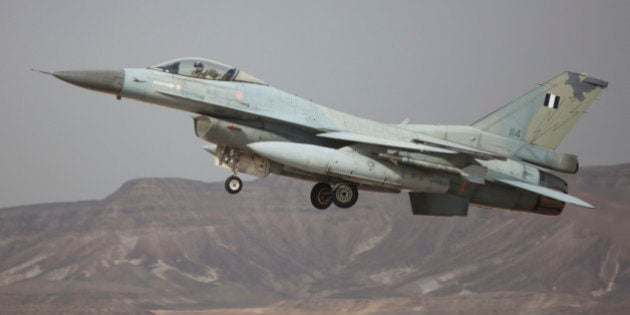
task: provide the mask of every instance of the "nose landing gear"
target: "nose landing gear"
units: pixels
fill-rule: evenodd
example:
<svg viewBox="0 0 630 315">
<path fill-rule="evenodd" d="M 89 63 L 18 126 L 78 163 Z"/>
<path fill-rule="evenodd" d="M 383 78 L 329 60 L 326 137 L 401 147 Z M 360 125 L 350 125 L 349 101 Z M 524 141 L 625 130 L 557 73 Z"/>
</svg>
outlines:
<svg viewBox="0 0 630 315">
<path fill-rule="evenodd" d="M 242 181 L 239 177 L 233 175 L 233 176 L 228 177 L 226 181 L 225 182 L 225 188 L 229 194 L 236 194 L 240 192 L 243 186 Z"/>
<path fill-rule="evenodd" d="M 224 147 L 220 155 L 220 163 L 228 166 L 232 171 L 232 176 L 228 177 L 225 182 L 224 186 L 228 193 L 232 194 L 236 194 L 240 192 L 243 186 L 242 180 L 237 176 L 238 170 L 239 156 L 238 151 L 233 148 L 226 148 Z"/>
</svg>

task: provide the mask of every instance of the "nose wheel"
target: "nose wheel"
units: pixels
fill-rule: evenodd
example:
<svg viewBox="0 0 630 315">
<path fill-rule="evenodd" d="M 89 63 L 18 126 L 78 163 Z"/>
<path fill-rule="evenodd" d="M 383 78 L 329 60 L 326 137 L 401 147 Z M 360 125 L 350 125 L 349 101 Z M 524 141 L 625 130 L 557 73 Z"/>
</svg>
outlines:
<svg viewBox="0 0 630 315">
<path fill-rule="evenodd" d="M 243 186 L 242 182 L 240 178 L 236 176 L 230 176 L 225 182 L 225 188 L 229 194 L 236 194 L 240 192 Z"/>
<path fill-rule="evenodd" d="M 229 194 L 236 194 L 240 192 L 243 186 L 242 180 L 235 175 L 238 173 L 239 153 L 237 149 L 228 147 L 222 146 L 220 152 L 217 156 L 220 160 L 220 165 L 225 165 L 232 170 L 232 176 L 228 177 L 225 182 L 225 188 Z"/>
</svg>

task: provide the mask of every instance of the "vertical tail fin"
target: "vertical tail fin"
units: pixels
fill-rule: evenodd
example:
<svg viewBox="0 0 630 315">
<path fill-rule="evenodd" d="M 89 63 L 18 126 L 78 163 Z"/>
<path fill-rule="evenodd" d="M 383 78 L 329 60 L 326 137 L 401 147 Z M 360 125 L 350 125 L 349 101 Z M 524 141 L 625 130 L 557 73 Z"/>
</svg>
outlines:
<svg viewBox="0 0 630 315">
<path fill-rule="evenodd" d="M 553 149 L 557 147 L 602 90 L 607 87 L 608 82 L 573 72 L 564 72 L 532 90 L 525 95 L 504 106 L 473 124 L 474 127 L 499 135 L 506 137 L 516 138 L 525 142 Z"/>
</svg>

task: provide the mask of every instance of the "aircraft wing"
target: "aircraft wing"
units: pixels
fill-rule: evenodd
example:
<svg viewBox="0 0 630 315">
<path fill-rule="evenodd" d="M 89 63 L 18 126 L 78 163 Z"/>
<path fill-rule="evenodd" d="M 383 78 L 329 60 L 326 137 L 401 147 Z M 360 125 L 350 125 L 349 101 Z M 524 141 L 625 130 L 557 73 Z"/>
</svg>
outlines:
<svg viewBox="0 0 630 315">
<path fill-rule="evenodd" d="M 316 136 L 329 139 L 339 140 L 387 147 L 390 148 L 404 149 L 419 152 L 423 152 L 447 154 L 456 154 L 459 152 L 451 150 L 412 142 L 408 142 L 397 140 L 393 140 L 370 136 L 347 132 L 330 132 L 326 133 L 321 133 Z"/>
<path fill-rule="evenodd" d="M 401 149 L 425 153 L 454 154 L 460 154 L 467 155 L 474 158 L 487 159 L 499 159 L 503 160 L 507 157 L 461 145 L 452 142 L 423 135 L 418 135 L 419 139 L 413 139 L 409 142 L 405 141 L 388 139 L 348 132 L 329 132 L 316 135 L 318 137 L 380 146 L 391 148 Z"/>
<path fill-rule="evenodd" d="M 591 208 L 595 208 L 594 206 L 574 196 L 567 194 L 561 192 L 556 190 L 541 186 L 524 182 L 519 180 L 504 178 L 496 178 L 495 180 L 502 183 L 525 190 L 538 194 L 543 195 L 550 198 L 584 207 Z"/>
</svg>

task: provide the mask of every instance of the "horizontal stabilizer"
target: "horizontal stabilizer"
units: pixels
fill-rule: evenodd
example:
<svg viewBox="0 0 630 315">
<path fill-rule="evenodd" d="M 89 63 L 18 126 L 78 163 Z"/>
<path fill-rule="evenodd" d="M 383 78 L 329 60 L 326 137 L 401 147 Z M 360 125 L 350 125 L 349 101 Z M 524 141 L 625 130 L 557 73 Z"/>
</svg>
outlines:
<svg viewBox="0 0 630 315">
<path fill-rule="evenodd" d="M 561 192 L 553 189 L 516 180 L 510 179 L 495 179 L 495 180 L 505 184 L 525 190 L 545 196 L 551 198 L 568 203 L 584 207 L 591 208 L 595 208 L 594 206 L 574 196 L 567 194 Z"/>
</svg>

